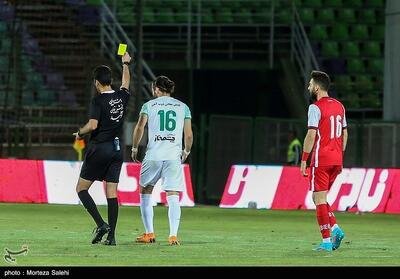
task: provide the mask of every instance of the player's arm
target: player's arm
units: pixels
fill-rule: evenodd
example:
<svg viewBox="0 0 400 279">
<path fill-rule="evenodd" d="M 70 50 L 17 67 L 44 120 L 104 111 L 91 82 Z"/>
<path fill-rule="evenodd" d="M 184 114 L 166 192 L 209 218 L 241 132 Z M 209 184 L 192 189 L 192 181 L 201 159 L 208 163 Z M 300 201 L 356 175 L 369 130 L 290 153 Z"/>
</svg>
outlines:
<svg viewBox="0 0 400 279">
<path fill-rule="evenodd" d="M 316 134 L 316 130 L 314 129 L 308 129 L 307 135 L 306 136 L 304 140 L 303 149 L 303 153 L 301 163 L 301 174 L 305 177 L 309 175 L 306 173 L 306 165 L 308 157 L 311 152 L 314 145 Z"/>
<path fill-rule="evenodd" d="M 343 129 L 343 152 L 345 152 L 347 144 L 348 136 L 348 134 L 347 129 Z"/>
<path fill-rule="evenodd" d="M 347 124 L 346 116 L 344 114 L 343 123 L 343 152 L 345 152 L 347 144 L 348 137 Z"/>
<path fill-rule="evenodd" d="M 98 119 L 100 119 L 101 113 L 101 108 L 96 99 L 97 98 L 95 98 L 91 100 L 90 107 L 90 112 L 89 121 L 81 128 L 79 128 L 77 132 L 73 133 L 73 134 L 78 140 L 82 138 L 85 134 L 91 133 L 93 131 L 97 129 L 98 125 Z"/>
<path fill-rule="evenodd" d="M 138 162 L 137 158 L 138 148 L 140 141 L 142 138 L 144 131 L 145 126 L 148 120 L 148 118 L 147 114 L 143 113 L 141 113 L 139 117 L 139 119 L 135 127 L 133 134 L 133 141 L 131 157 L 134 162 Z"/>
<path fill-rule="evenodd" d="M 191 119 L 190 118 L 186 118 L 184 121 L 184 145 L 185 145 L 182 156 L 182 163 L 186 160 L 190 153 L 192 147 L 193 141 L 193 134 L 192 130 Z"/>
<path fill-rule="evenodd" d="M 317 130 L 319 126 L 319 122 L 321 118 L 321 115 L 320 108 L 313 104 L 309 106 L 308 115 L 308 131 L 304 140 L 303 147 L 303 152 L 301 162 L 300 170 L 302 175 L 305 177 L 309 175 L 306 173 L 306 165 L 308 157 L 311 152 L 314 145 L 316 134 L 316 130 Z"/>
<path fill-rule="evenodd" d="M 121 87 L 119 88 L 122 88 L 129 89 L 130 81 L 130 76 L 129 65 L 127 65 L 130 63 L 131 59 L 131 57 L 127 51 L 122 57 L 123 69 Z M 127 64 L 125 63 L 129 63 Z"/>
<path fill-rule="evenodd" d="M 73 133 L 73 135 L 77 138 L 75 139 L 80 139 L 84 136 L 83 135 L 90 133 L 95 130 L 97 129 L 98 124 L 98 120 L 96 119 L 91 119 L 81 128 L 79 128 L 77 132 Z"/>
<path fill-rule="evenodd" d="M 311 153 L 312 149 L 314 145 L 316 134 L 316 130 L 314 129 L 308 129 L 308 131 L 304 140 L 303 147 L 303 153 Z M 303 162 L 303 157 L 302 160 Z"/>
</svg>

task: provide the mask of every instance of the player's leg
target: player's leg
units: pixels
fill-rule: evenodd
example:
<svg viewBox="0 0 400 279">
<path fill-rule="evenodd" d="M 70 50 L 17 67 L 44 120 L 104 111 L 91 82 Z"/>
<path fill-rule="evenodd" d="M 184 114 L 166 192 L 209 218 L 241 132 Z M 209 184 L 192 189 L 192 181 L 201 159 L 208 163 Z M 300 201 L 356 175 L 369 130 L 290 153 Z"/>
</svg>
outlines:
<svg viewBox="0 0 400 279">
<path fill-rule="evenodd" d="M 149 185 L 145 187 L 140 186 L 140 208 L 142 221 L 145 228 L 145 233 L 142 235 L 136 238 L 136 242 L 147 243 L 155 243 L 155 237 L 153 223 L 154 215 L 152 197 L 152 193 L 154 186 Z"/>
<path fill-rule="evenodd" d="M 328 203 L 329 213 L 329 217 L 331 229 L 331 238 L 333 251 L 339 248 L 342 241 L 345 235 L 343 231 L 339 226 L 337 223 L 336 218 L 329 204 Z M 342 168 L 341 166 L 334 166 L 332 169 L 330 177 L 329 188 L 330 189 L 336 178 L 341 172 Z"/>
<path fill-rule="evenodd" d="M 96 223 L 98 228 L 99 227 L 100 227 L 105 223 L 97 209 L 96 205 L 94 201 L 90 195 L 88 191 L 91 186 L 94 182 L 84 179 L 80 177 L 77 184 L 76 189 L 76 191 L 83 205 Z"/>
<path fill-rule="evenodd" d="M 169 238 L 169 244 L 172 245 L 180 245 L 180 244 L 177 238 L 178 231 L 180 223 L 181 212 L 181 208 L 179 202 L 179 192 L 171 191 L 166 191 L 167 199 L 169 208 L 168 211 L 169 225 L 170 229 Z"/>
<path fill-rule="evenodd" d="M 331 231 L 332 231 L 336 228 L 338 227 L 336 220 L 335 214 L 334 213 L 329 204 L 330 203 L 327 203 L 328 207 L 329 220 Z"/>
<path fill-rule="evenodd" d="M 78 181 L 76 189 L 79 197 L 82 203 L 97 224 L 97 228 L 95 230 L 95 234 L 92 240 L 92 244 L 99 243 L 104 235 L 109 232 L 109 226 L 105 223 L 97 209 L 96 205 L 88 191 L 94 180 L 102 181 L 107 170 L 107 166 L 108 165 L 104 164 L 103 148 L 97 144 L 90 144 L 86 153 L 84 161 L 81 170 L 80 177 Z"/>
<path fill-rule="evenodd" d="M 154 188 L 155 187 L 151 185 L 145 186 L 147 187 L 140 186 L 140 206 L 142 219 L 145 229 L 145 234 L 154 233 L 153 222 L 154 215 L 152 197 L 152 192 Z"/>
<path fill-rule="evenodd" d="M 116 245 L 115 236 L 115 231 L 118 217 L 118 213 L 119 209 L 118 204 L 117 191 L 118 183 L 108 182 L 106 184 L 106 191 L 108 215 L 108 221 L 110 228 L 107 238 L 104 243 L 106 245 Z"/>
<path fill-rule="evenodd" d="M 168 205 L 169 207 L 168 214 L 170 229 L 169 239 L 168 240 L 170 245 L 180 245 L 177 236 L 180 223 L 181 211 L 179 200 L 179 192 L 182 192 L 184 189 L 183 176 L 182 163 L 178 160 L 171 160 L 167 161 L 164 161 L 163 170 L 162 168 L 163 185 L 162 187 L 164 191 L 166 191 Z"/>
<path fill-rule="evenodd" d="M 327 191 L 321 191 L 319 192 L 314 192 L 313 194 L 316 207 L 317 219 L 322 237 L 322 242 L 320 246 L 324 248 L 326 250 L 332 250 L 332 245 L 330 236 L 330 232 L 329 215 L 328 205 L 326 201 L 327 193 Z"/>
<path fill-rule="evenodd" d="M 103 180 L 106 182 L 106 192 L 108 216 L 108 220 L 110 229 L 106 239 L 103 243 L 105 245 L 116 245 L 115 236 L 115 232 L 118 216 L 119 207 L 118 206 L 118 194 L 117 189 L 119 181 L 120 174 L 123 162 L 122 153 L 115 150 L 113 144 L 105 143 L 101 151 L 104 158 L 102 162 L 106 167 L 106 173 Z"/>
<path fill-rule="evenodd" d="M 330 235 L 329 212 L 328 208 L 327 199 L 328 181 L 327 179 L 328 177 L 323 167 L 315 168 L 314 166 L 311 170 L 311 178 L 310 176 L 311 187 L 313 190 L 313 200 L 316 206 L 316 211 L 317 219 L 322 237 L 322 243 L 314 250 L 319 251 L 332 251 L 332 245 Z"/>
<path fill-rule="evenodd" d="M 86 209 L 96 223 L 97 226 L 94 238 L 93 237 L 92 244 L 100 242 L 102 237 L 109 231 L 109 228 L 102 218 L 98 210 L 94 201 L 90 195 L 88 191 L 93 182 L 94 181 L 87 180 L 80 177 L 77 184 L 76 188 L 79 198 Z"/>
<path fill-rule="evenodd" d="M 332 231 L 338 226 L 336 222 L 336 218 L 331 207 L 328 202 L 329 217 L 331 230 Z M 337 176 L 340 172 L 337 171 L 336 167 L 333 167 L 330 172 L 331 172 L 329 178 L 329 189 L 330 189 L 335 180 Z"/>
<path fill-rule="evenodd" d="M 331 229 L 331 235 L 332 249 L 335 250 L 339 248 L 342 241 L 345 235 L 343 231 L 337 223 L 336 220 L 336 218 L 328 203 L 329 213 L 329 217 Z"/>
<path fill-rule="evenodd" d="M 154 215 L 152 197 L 152 193 L 155 183 L 160 179 L 162 163 L 161 161 L 153 161 L 144 159 L 142 163 L 141 170 L 140 179 L 139 183 L 140 185 L 140 204 L 141 216 L 143 224 L 145 228 L 145 232 L 140 236 L 136 238 L 136 242 L 145 243 L 155 243 L 155 237 L 153 223 Z"/>
</svg>

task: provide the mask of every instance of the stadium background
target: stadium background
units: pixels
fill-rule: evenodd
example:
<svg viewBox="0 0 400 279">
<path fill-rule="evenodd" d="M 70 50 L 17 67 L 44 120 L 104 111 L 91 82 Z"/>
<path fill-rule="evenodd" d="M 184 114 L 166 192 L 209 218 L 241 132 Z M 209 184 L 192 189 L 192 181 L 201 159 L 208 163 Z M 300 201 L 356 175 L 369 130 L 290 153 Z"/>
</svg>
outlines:
<svg viewBox="0 0 400 279">
<path fill-rule="evenodd" d="M 287 132 L 295 128 L 301 140 L 306 132 L 306 116 L 308 101 L 306 86 L 312 68 L 329 72 L 333 83 L 329 94 L 340 99 L 345 104 L 349 127 L 349 141 L 344 164 L 350 168 L 398 168 L 400 164 L 400 82 L 398 75 L 400 64 L 400 1 L 389 0 L 163 0 L 0 0 L 0 157 L 14 159 L 77 161 L 71 134 L 87 121 L 89 100 L 94 93 L 92 71 L 97 64 L 110 64 L 114 73 L 114 86 L 119 87 L 121 74 L 120 57 L 116 56 L 118 43 L 127 43 L 129 52 L 134 54 L 136 63 L 131 67 L 134 93 L 130 103 L 125 130 L 125 161 L 129 163 L 132 128 L 142 104 L 151 98 L 149 83 L 155 76 L 165 74 L 177 83 L 175 97 L 187 103 L 192 110 L 195 141 L 189 161 L 195 204 L 219 205 L 232 165 L 285 165 L 288 143 Z M 144 155 L 146 137 L 140 144 L 140 156 Z M 76 181 L 69 181 L 72 188 Z"/>
</svg>

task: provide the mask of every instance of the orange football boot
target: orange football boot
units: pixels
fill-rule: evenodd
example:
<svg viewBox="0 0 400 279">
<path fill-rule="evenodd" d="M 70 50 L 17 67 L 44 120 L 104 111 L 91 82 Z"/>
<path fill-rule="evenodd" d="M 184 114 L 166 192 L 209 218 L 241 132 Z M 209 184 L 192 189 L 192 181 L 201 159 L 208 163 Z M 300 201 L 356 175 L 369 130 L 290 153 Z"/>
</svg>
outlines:
<svg viewBox="0 0 400 279">
<path fill-rule="evenodd" d="M 142 233 L 144 234 L 136 238 L 136 242 L 143 243 L 154 243 L 156 242 L 155 235 L 154 233 Z"/>
<path fill-rule="evenodd" d="M 170 236 L 168 239 L 169 245 L 180 245 L 180 242 L 178 241 L 176 236 Z"/>
</svg>

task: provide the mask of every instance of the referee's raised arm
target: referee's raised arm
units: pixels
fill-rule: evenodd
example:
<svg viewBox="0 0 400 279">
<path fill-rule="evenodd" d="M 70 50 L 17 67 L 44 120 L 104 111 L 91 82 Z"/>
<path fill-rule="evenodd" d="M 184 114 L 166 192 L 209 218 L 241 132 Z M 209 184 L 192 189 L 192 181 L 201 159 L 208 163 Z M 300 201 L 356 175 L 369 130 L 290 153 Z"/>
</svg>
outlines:
<svg viewBox="0 0 400 279">
<path fill-rule="evenodd" d="M 131 57 L 128 52 L 124 52 L 126 53 L 122 56 L 123 69 L 121 87 L 121 89 L 124 88 L 128 90 L 129 90 L 130 81 L 130 77 L 129 66 L 131 59 Z"/>
</svg>

